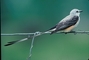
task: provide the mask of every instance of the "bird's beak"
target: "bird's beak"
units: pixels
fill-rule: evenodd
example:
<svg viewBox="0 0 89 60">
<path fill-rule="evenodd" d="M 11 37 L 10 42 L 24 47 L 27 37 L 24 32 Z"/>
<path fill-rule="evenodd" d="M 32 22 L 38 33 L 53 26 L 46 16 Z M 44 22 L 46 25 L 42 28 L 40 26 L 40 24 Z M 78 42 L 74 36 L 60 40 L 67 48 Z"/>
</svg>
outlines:
<svg viewBox="0 0 89 60">
<path fill-rule="evenodd" d="M 78 11 L 82 12 L 84 11 L 80 10 Z"/>
</svg>

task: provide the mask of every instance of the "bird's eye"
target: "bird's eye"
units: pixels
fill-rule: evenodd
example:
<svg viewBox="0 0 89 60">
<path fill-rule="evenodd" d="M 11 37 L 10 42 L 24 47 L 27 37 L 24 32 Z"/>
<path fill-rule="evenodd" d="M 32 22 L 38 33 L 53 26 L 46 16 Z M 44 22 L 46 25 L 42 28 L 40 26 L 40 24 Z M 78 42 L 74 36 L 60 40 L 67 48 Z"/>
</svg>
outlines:
<svg viewBox="0 0 89 60">
<path fill-rule="evenodd" d="M 75 12 L 78 13 L 78 11 Z"/>
</svg>

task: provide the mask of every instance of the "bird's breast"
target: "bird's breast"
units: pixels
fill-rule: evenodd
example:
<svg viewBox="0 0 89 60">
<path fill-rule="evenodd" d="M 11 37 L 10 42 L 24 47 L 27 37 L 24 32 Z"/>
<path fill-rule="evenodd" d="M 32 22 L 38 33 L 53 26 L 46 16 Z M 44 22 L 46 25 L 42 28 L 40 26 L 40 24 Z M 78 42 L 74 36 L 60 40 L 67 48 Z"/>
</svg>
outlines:
<svg viewBox="0 0 89 60">
<path fill-rule="evenodd" d="M 74 24 L 73 26 L 71 26 L 65 29 L 64 32 L 69 32 L 75 28 Z"/>
</svg>

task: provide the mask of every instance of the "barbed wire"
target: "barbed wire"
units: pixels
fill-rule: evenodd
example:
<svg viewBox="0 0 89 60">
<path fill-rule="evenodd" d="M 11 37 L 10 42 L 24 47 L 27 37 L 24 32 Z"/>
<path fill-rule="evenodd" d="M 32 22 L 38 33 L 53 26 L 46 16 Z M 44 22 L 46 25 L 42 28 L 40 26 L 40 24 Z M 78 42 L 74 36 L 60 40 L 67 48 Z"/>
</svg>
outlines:
<svg viewBox="0 0 89 60">
<path fill-rule="evenodd" d="M 26 36 L 28 37 L 17 41 L 8 42 L 5 46 L 12 45 L 12 44 L 24 41 L 29 40 L 27 39 L 32 38 L 32 42 L 31 43 L 29 55 L 28 60 L 31 60 L 32 52 L 33 45 L 35 37 L 45 34 L 50 34 L 51 32 L 50 31 L 44 32 L 38 32 L 40 31 L 33 33 L 15 33 L 5 34 L 1 34 L 1 36 Z M 68 33 L 62 32 L 57 32 L 57 34 L 61 34 L 62 33 L 67 34 L 71 33 L 76 34 L 85 34 L 89 35 L 89 31 L 73 31 L 69 32 L 66 32 Z"/>
<path fill-rule="evenodd" d="M 24 36 L 28 35 L 26 36 L 30 35 L 34 35 L 34 33 L 6 33 L 8 34 L 2 33 L 1 36 Z M 80 34 L 89 34 L 89 31 L 70 31 L 72 32 L 67 32 L 67 33 Z M 37 31 L 39 32 L 34 32 L 38 34 L 36 35 L 48 34 L 52 33 L 48 31 L 46 32 L 41 32 Z M 57 32 L 60 33 L 66 33 L 64 32 Z"/>
</svg>

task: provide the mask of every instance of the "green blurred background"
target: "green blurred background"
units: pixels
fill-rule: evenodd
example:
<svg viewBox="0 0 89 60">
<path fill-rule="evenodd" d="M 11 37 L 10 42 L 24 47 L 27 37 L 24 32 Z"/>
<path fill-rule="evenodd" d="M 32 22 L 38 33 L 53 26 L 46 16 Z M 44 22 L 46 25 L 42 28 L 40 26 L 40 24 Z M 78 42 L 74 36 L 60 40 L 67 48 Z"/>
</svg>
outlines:
<svg viewBox="0 0 89 60">
<path fill-rule="evenodd" d="M 89 1 L 87 0 L 1 0 L 1 33 L 30 33 L 38 31 L 45 31 L 52 27 L 56 24 L 63 18 L 67 15 L 68 15 L 71 10 L 75 8 L 82 10 L 84 11 L 81 14 L 81 19 L 80 23 L 76 29 L 74 30 L 78 30 L 89 31 Z M 55 34 L 51 35 L 49 34 L 45 34 L 47 35 L 42 35 L 38 37 L 35 38 L 34 45 L 32 52 L 32 55 L 31 60 L 88 60 L 89 56 L 89 35 L 85 34 L 76 34 L 78 35 L 70 34 Z M 27 36 L 2 36 L 1 39 L 1 50 L 2 54 L 1 56 L 2 60 L 26 60 L 29 54 L 30 45 L 31 43 L 31 39 L 30 39 L 27 41 L 26 41 L 12 45 L 13 46 L 6 47 L 3 45 L 10 41 L 22 39 L 23 38 Z"/>
</svg>

